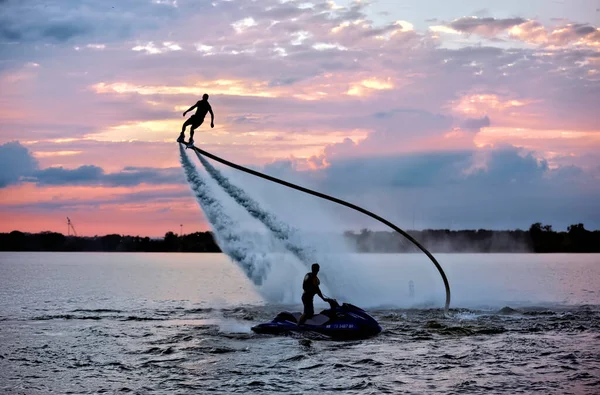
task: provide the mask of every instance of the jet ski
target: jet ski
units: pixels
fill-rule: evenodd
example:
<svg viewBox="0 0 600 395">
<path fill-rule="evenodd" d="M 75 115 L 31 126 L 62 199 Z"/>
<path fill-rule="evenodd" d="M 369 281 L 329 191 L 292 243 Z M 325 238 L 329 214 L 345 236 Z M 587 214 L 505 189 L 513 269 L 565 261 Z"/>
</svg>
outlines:
<svg viewBox="0 0 600 395">
<path fill-rule="evenodd" d="M 280 313 L 270 322 L 260 324 L 251 328 L 255 333 L 279 335 L 295 332 L 315 332 L 333 339 L 359 339 L 371 337 L 379 333 L 382 329 L 378 322 L 366 312 L 360 308 L 348 303 L 344 303 L 340 306 L 335 299 L 328 299 L 331 308 L 322 311 L 306 321 L 303 325 L 298 325 L 298 321 L 302 313 L 285 311 Z"/>
</svg>

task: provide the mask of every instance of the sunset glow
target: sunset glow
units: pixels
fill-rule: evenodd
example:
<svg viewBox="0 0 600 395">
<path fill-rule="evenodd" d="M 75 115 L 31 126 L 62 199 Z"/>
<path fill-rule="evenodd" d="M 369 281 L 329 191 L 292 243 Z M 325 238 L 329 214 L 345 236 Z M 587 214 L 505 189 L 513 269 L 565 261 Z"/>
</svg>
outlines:
<svg viewBox="0 0 600 395">
<path fill-rule="evenodd" d="M 483 1 L 478 9 L 436 1 L 427 7 L 391 7 L 389 2 L 275 1 L 253 2 L 217 0 L 202 7 L 186 2 L 115 3 L 115 8 L 93 0 L 85 9 L 70 1 L 32 8 L 15 1 L 3 4 L 0 62 L 0 231 L 63 230 L 66 215 L 82 225 L 81 234 L 124 233 L 159 236 L 185 222 L 189 231 L 210 229 L 183 179 L 175 140 L 189 114 L 182 114 L 207 92 L 215 115 L 215 128 L 211 128 L 209 115 L 194 136 L 197 145 L 224 157 L 359 203 L 369 204 L 403 224 L 409 208 L 429 213 L 427 226 L 442 228 L 451 216 L 470 226 L 495 227 L 495 223 L 483 224 L 475 203 L 457 211 L 445 195 L 469 198 L 494 185 L 498 202 L 521 207 L 534 201 L 541 214 L 513 221 L 514 227 L 528 227 L 528 221 L 553 221 L 555 210 L 544 204 L 548 195 L 564 200 L 571 219 L 600 228 L 600 213 L 576 209 L 600 198 L 600 126 L 597 107 L 600 99 L 600 30 L 587 3 L 564 9 L 553 3 L 542 10 L 498 7 L 496 3 Z M 288 200 L 262 196 L 263 185 L 233 174 L 268 206 Z M 528 175 L 522 185 L 511 183 L 514 174 Z M 387 206 L 377 195 L 398 203 Z M 283 213 L 298 209 L 291 201 Z M 341 219 L 340 228 L 355 226 Z M 27 25 L 18 23 L 22 15 L 27 15 Z M 577 195 L 565 193 L 570 190 L 586 190 Z M 534 198 L 520 200 L 520 193 Z"/>
</svg>

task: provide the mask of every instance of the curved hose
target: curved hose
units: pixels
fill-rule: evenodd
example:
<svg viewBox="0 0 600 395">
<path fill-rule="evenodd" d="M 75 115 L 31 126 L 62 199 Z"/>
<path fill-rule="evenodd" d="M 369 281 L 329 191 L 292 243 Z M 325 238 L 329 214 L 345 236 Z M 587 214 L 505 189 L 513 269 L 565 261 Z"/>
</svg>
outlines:
<svg viewBox="0 0 600 395">
<path fill-rule="evenodd" d="M 438 270 L 444 283 L 446 295 L 445 310 L 447 312 L 449 308 L 451 297 L 449 282 L 444 271 L 441 266 L 429 251 L 410 235 L 389 221 L 367 210 L 353 204 L 331 196 L 296 185 L 291 183 L 262 173 L 228 161 L 192 145 L 191 148 L 197 152 L 216 161 L 228 166 L 247 173 L 288 187 L 294 189 L 328 200 L 358 211 L 375 219 L 396 231 L 405 237 L 426 254 Z"/>
</svg>

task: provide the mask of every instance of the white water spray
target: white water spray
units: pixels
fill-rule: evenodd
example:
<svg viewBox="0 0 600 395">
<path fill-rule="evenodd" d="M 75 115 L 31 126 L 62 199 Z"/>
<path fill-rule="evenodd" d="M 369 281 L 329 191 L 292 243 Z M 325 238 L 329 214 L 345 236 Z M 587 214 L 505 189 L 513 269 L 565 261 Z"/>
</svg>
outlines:
<svg viewBox="0 0 600 395">
<path fill-rule="evenodd" d="M 241 233 L 240 223 L 231 218 L 222 204 L 218 201 L 207 182 L 201 177 L 196 168 L 186 154 L 184 149 L 180 145 L 180 159 L 187 180 L 200 206 L 212 227 L 216 241 L 224 253 L 229 257 L 241 268 L 263 297 L 269 302 L 289 304 L 297 304 L 300 300 L 301 289 L 300 285 L 305 271 L 300 262 L 292 255 L 275 252 L 281 250 L 280 242 L 273 237 L 261 238 L 252 233 Z"/>
<path fill-rule="evenodd" d="M 198 202 L 214 229 L 214 233 L 218 243 L 226 254 L 239 265 L 253 283 L 258 286 L 262 285 L 267 276 L 271 266 L 271 261 L 268 256 L 264 253 L 257 252 L 255 246 L 245 238 L 235 231 L 239 228 L 237 222 L 228 216 L 220 202 L 213 196 L 210 188 L 199 175 L 194 166 L 185 153 L 183 147 L 180 145 L 180 159 L 188 182 Z"/>
<path fill-rule="evenodd" d="M 271 231 L 274 236 L 282 241 L 287 249 L 295 255 L 307 266 L 317 261 L 315 249 L 303 243 L 299 234 L 298 230 L 277 218 L 276 215 L 265 210 L 242 189 L 234 185 L 217 169 L 208 162 L 203 156 L 196 152 L 196 154 L 204 167 L 210 175 L 237 203 L 246 209 L 248 213 L 261 222 Z"/>
<path fill-rule="evenodd" d="M 224 191 L 249 213 L 253 217 L 263 223 L 277 239 L 281 240 L 285 247 L 291 252 L 309 269 L 312 263 L 319 262 L 330 269 L 334 268 L 339 273 L 344 271 L 344 264 L 349 260 L 349 256 L 345 254 L 325 255 L 318 252 L 316 248 L 309 246 L 301 232 L 280 219 L 274 214 L 264 209 L 242 189 L 233 184 L 202 155 L 196 152 L 198 158 L 211 177 L 222 187 Z M 349 297 L 348 291 L 355 289 L 343 275 L 338 275 L 335 282 L 331 280 L 332 276 L 321 271 L 320 276 L 322 280 L 321 289 L 327 294 L 334 297 Z M 333 241 L 330 237 L 327 243 L 331 244 Z M 338 245 L 338 249 L 344 248 Z"/>
<path fill-rule="evenodd" d="M 253 241 L 246 244 L 258 250 L 262 249 L 264 258 L 269 260 L 267 274 L 258 284 L 251 276 L 251 271 L 244 269 L 249 278 L 258 286 L 260 292 L 270 301 L 274 302 L 299 304 L 301 290 L 302 268 L 298 271 L 301 261 L 306 266 L 316 261 L 322 264 L 323 269 L 320 274 L 323 281 L 321 287 L 324 293 L 347 302 L 358 304 L 364 307 L 379 306 L 383 303 L 393 305 L 404 305 L 407 299 L 398 292 L 397 283 L 387 275 L 382 279 L 381 271 L 363 261 L 363 257 L 348 251 L 341 238 L 328 234 L 325 241 L 322 234 L 317 240 L 297 230 L 264 209 L 242 189 L 232 184 L 202 156 L 197 155 L 211 177 L 234 201 L 253 217 L 261 222 L 270 232 L 267 237 L 275 244 L 284 246 L 294 254 L 273 254 L 274 248 L 267 248 Z M 252 236 L 236 232 L 238 239 L 225 239 L 219 235 L 217 225 L 199 200 L 211 223 L 215 228 L 215 235 L 224 252 L 237 261 L 228 251 L 237 247 L 229 242 L 239 242 L 241 238 Z M 180 146 L 180 149 L 196 178 L 200 177 Z M 319 248 L 311 248 L 306 245 L 319 245 L 334 253 L 321 253 Z M 236 225 L 228 216 L 228 232 L 233 232 Z M 391 276 L 397 279 L 407 281 L 401 276 Z M 223 206 L 218 202 L 220 212 L 224 210 Z M 245 268 L 244 263 L 239 262 L 240 267 Z M 195 193 L 194 182 L 190 181 Z M 204 181 L 200 179 L 201 184 L 206 185 Z M 412 304 L 418 301 L 411 299 Z M 212 201 L 217 200 L 211 195 Z M 210 193 L 204 188 L 204 193 Z M 316 304 L 322 303 L 317 299 Z"/>
</svg>

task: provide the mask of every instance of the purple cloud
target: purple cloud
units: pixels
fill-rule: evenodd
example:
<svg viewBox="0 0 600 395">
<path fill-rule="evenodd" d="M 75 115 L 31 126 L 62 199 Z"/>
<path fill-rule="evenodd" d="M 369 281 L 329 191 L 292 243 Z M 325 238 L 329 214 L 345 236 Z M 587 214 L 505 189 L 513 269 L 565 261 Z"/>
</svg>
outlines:
<svg viewBox="0 0 600 395">
<path fill-rule="evenodd" d="M 29 154 L 27 149 L 18 142 L 12 142 L 0 145 L 0 188 L 3 188 L 9 185 L 18 183 L 23 176 L 28 176 L 38 169 L 38 162 Z"/>
<path fill-rule="evenodd" d="M 157 185 L 184 184 L 184 178 L 180 168 L 156 168 L 127 166 L 118 172 L 106 173 L 101 167 L 93 165 L 85 165 L 72 169 L 68 169 L 61 167 L 50 167 L 43 169 L 39 169 L 38 163 L 28 150 L 17 141 L 0 145 L 0 188 L 2 188 L 22 182 L 32 182 L 41 186 L 48 185 L 61 186 L 84 185 L 92 185 L 112 187 L 127 186 L 136 186 L 142 184 Z"/>
<path fill-rule="evenodd" d="M 373 156 L 356 159 L 328 159 L 330 166 L 316 171 L 299 171 L 293 163 L 285 161 L 265 167 L 266 173 L 290 179 L 323 192 L 330 193 L 384 215 L 404 227 L 417 215 L 417 228 L 492 228 L 496 229 L 517 228 L 527 229 L 530 224 L 547 218 L 559 229 L 578 221 L 583 222 L 594 228 L 600 227 L 600 213 L 593 209 L 600 191 L 594 178 L 577 167 L 550 169 L 547 162 L 538 160 L 529 152 L 511 147 L 486 150 L 398 155 L 385 157 Z M 373 226 L 371 222 L 338 212 L 338 219 L 343 227 Z M 286 205 L 269 198 L 270 190 L 261 197 L 281 215 L 285 215 Z M 276 198 L 289 201 L 292 197 L 281 192 Z M 260 193 L 255 187 L 253 193 Z"/>
<path fill-rule="evenodd" d="M 467 33 L 474 33 L 488 37 L 493 37 L 506 30 L 512 27 L 525 23 L 527 20 L 523 18 L 514 18 L 498 19 L 491 17 L 485 17 L 481 18 L 477 17 L 464 17 L 452 21 L 448 26 L 457 31 Z"/>
<path fill-rule="evenodd" d="M 41 185 L 94 185 L 111 187 L 126 186 L 130 187 L 145 184 L 155 185 L 176 184 L 183 184 L 184 180 L 181 170 L 177 168 L 158 169 L 148 168 L 126 167 L 122 171 L 111 173 L 105 173 L 103 169 L 97 166 L 91 165 L 85 165 L 74 169 L 65 169 L 61 167 L 52 167 L 35 172 L 26 180 Z"/>
</svg>

